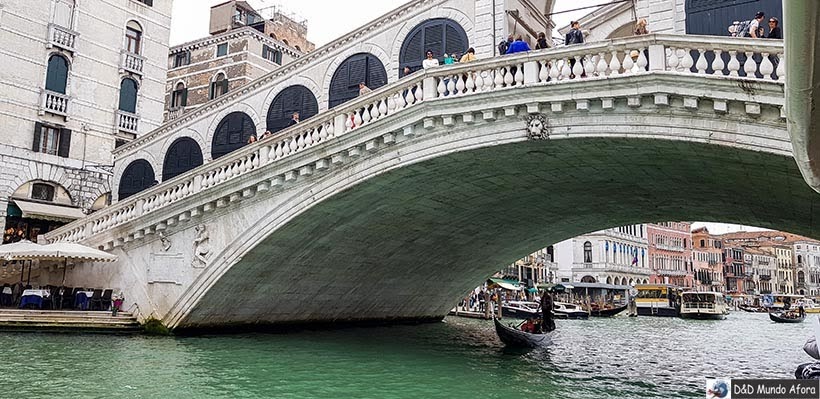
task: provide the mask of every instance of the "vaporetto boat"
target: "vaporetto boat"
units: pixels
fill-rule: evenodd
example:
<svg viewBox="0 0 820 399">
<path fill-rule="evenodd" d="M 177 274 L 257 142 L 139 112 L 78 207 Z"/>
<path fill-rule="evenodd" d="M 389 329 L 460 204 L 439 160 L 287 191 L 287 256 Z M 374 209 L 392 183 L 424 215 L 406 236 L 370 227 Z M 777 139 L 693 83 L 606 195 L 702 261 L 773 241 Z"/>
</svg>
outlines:
<svg viewBox="0 0 820 399">
<path fill-rule="evenodd" d="M 680 317 L 688 319 L 725 319 L 728 309 L 723 294 L 718 292 L 700 291 L 686 291 L 681 294 L 681 300 Z"/>
</svg>

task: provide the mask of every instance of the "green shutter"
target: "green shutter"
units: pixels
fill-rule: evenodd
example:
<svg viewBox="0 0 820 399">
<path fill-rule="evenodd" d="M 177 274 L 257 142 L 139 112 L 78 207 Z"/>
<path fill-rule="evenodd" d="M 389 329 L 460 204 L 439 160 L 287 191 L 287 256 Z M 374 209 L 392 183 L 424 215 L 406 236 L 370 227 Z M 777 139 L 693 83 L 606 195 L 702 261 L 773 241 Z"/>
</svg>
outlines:
<svg viewBox="0 0 820 399">
<path fill-rule="evenodd" d="M 61 129 L 59 139 L 58 156 L 68 158 L 69 156 L 71 137 L 71 130 L 67 129 Z"/>
<path fill-rule="evenodd" d="M 181 107 L 185 107 L 187 105 L 187 101 L 188 89 L 184 87 L 181 93 L 181 100 L 180 105 Z"/>
<path fill-rule="evenodd" d="M 32 147 L 32 151 L 36 152 L 40 152 L 40 148 L 42 131 L 42 124 L 39 122 L 35 122 L 34 135 L 33 143 Z"/>
<path fill-rule="evenodd" d="M 229 82 L 226 75 L 226 77 L 222 82 L 222 94 L 224 94 L 228 93 L 229 83 Z"/>
</svg>

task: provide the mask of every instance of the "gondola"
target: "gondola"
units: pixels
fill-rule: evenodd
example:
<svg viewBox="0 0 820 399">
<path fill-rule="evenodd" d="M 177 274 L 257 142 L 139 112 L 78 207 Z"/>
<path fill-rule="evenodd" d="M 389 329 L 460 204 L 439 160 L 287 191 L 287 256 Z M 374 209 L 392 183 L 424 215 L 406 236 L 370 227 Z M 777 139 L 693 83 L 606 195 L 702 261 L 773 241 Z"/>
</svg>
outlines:
<svg viewBox="0 0 820 399">
<path fill-rule="evenodd" d="M 552 343 L 551 337 L 549 333 L 539 334 L 528 333 L 517 329 L 511 326 L 504 326 L 499 320 L 494 318 L 495 330 L 500 340 L 510 347 L 525 348 L 534 348 L 546 346 Z"/>
<path fill-rule="evenodd" d="M 783 317 L 783 313 L 773 312 L 768 314 L 772 321 L 779 323 L 799 323 L 803 322 L 805 318 L 805 314 L 800 317 L 796 318 L 791 318 Z"/>
<path fill-rule="evenodd" d="M 597 317 L 610 317 L 620 313 L 627 309 L 627 305 L 622 306 L 608 309 L 604 309 L 590 310 L 590 316 Z"/>
</svg>

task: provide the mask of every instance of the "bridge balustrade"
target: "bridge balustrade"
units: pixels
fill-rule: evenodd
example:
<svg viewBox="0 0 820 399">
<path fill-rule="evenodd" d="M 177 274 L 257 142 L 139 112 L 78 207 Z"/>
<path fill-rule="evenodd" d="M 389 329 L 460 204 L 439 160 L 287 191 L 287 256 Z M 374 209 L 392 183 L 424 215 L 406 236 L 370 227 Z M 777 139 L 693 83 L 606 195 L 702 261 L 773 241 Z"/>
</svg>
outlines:
<svg viewBox="0 0 820 399">
<path fill-rule="evenodd" d="M 429 69 L 415 73 L 282 131 L 274 138 L 261 140 L 199 167 L 47 234 L 48 242 L 78 242 L 134 220 L 146 214 L 163 210 L 167 206 L 284 159 L 394 115 L 422 103 L 503 90 L 515 90 L 526 87 L 610 79 L 641 74 L 695 74 L 720 78 L 782 82 L 785 78 L 785 64 L 782 42 L 774 40 L 696 36 L 658 35 L 653 34 L 574 46 L 568 46 Z M 236 193 L 230 199 L 217 201 L 217 208 L 239 198 L 243 193 Z M 270 184 L 263 182 L 258 185 L 258 191 L 269 191 Z M 319 161 L 315 169 L 326 169 L 330 164 Z M 386 145 L 396 139 L 387 134 L 384 138 Z M 139 231 L 127 237 L 137 239 L 144 233 Z M 280 177 L 275 177 L 271 184 L 284 184 Z M 283 180 L 295 179 L 297 175 L 287 174 Z M 180 218 L 196 217 L 195 211 Z M 168 227 L 161 223 L 156 230 Z"/>
</svg>

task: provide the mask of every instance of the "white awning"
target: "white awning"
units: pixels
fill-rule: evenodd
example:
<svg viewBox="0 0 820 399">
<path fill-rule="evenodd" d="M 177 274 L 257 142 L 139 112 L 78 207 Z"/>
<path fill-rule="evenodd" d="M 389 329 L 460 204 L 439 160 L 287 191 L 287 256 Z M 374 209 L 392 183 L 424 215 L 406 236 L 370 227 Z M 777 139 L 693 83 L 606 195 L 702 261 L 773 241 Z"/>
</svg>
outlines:
<svg viewBox="0 0 820 399">
<path fill-rule="evenodd" d="M 20 208 L 23 217 L 27 218 L 58 221 L 70 222 L 85 216 L 80 208 L 69 207 L 22 200 L 18 199 L 13 199 L 14 203 Z"/>
<path fill-rule="evenodd" d="M 97 249 L 74 243 L 56 243 L 44 245 L 33 243 L 29 241 L 22 241 L 17 243 L 0 245 L 0 258 L 7 260 L 32 260 L 36 259 L 43 260 L 79 260 L 97 262 L 112 262 L 117 260 L 116 256 Z"/>
</svg>

